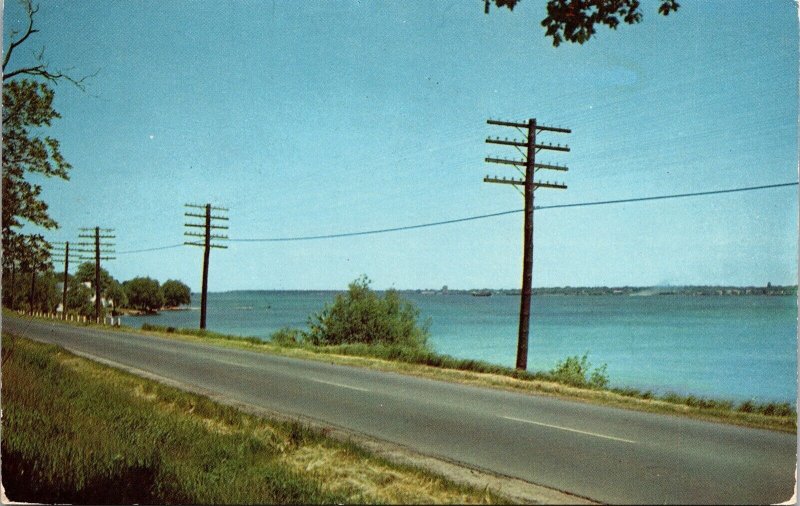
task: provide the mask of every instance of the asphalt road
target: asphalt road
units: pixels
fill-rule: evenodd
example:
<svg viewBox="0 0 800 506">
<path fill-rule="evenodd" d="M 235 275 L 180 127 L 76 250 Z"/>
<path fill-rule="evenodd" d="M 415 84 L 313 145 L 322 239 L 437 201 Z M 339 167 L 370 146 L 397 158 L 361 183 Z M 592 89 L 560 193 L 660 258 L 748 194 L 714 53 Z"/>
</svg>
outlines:
<svg viewBox="0 0 800 506">
<path fill-rule="evenodd" d="M 300 415 L 415 449 L 421 453 L 441 457 L 607 503 L 761 503 L 776 503 L 791 499 L 795 483 L 796 435 L 703 422 L 670 416 L 649 414 L 517 393 L 459 385 L 375 371 L 132 334 L 68 326 L 52 322 L 3 317 L 2 330 L 116 362 L 286 414 Z"/>
</svg>

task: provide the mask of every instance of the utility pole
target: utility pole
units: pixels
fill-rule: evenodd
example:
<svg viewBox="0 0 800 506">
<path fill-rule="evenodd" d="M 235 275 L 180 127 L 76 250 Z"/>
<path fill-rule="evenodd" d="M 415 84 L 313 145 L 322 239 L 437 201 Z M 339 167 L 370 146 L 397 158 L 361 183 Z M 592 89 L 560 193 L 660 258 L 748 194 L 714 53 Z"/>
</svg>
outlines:
<svg viewBox="0 0 800 506">
<path fill-rule="evenodd" d="M 83 247 L 79 252 L 89 256 L 81 256 L 80 260 L 94 260 L 95 264 L 95 319 L 96 323 L 100 323 L 101 306 L 101 289 L 100 282 L 101 260 L 112 260 L 116 257 L 109 256 L 115 252 L 111 249 L 115 244 L 103 241 L 116 238 L 112 233 L 114 229 L 95 227 L 93 228 L 81 228 L 80 231 L 93 233 L 78 234 L 80 238 L 93 239 L 93 242 L 81 242 L 77 244 Z"/>
<path fill-rule="evenodd" d="M 63 256 L 59 253 L 55 253 L 51 252 L 51 256 L 52 260 L 64 260 L 63 290 L 62 297 L 62 319 L 66 319 L 67 311 L 67 294 L 68 280 L 69 258 L 69 241 L 64 242 L 51 242 L 52 245 L 64 245 L 64 251 Z"/>
<path fill-rule="evenodd" d="M 539 188 L 566 189 L 566 184 L 554 182 L 535 180 L 535 173 L 539 170 L 567 171 L 568 167 L 548 164 L 537 164 L 535 160 L 536 153 L 542 150 L 569 152 L 569 146 L 546 144 L 538 144 L 536 138 L 538 132 L 571 133 L 571 129 L 538 125 L 535 119 L 530 119 L 526 122 L 516 122 L 492 120 L 486 122 L 491 125 L 515 128 L 527 138 L 523 141 L 494 138 L 486 138 L 487 143 L 515 147 L 523 156 L 521 160 L 490 157 L 485 158 L 485 162 L 502 164 L 514 166 L 523 175 L 524 179 L 485 177 L 483 182 L 506 184 L 524 187 L 524 216 L 523 267 L 516 368 L 520 370 L 526 370 L 527 366 L 533 263 L 534 201 L 534 191 Z"/>
<path fill-rule="evenodd" d="M 51 267 L 49 250 L 49 245 L 40 234 L 28 236 L 20 242 L 23 255 L 21 269 L 28 268 L 31 275 L 31 279 L 29 297 L 29 310 L 32 315 L 34 311 L 36 278 L 39 271 L 45 271 Z"/>
<path fill-rule="evenodd" d="M 194 242 L 188 241 L 183 244 L 204 248 L 201 301 L 200 329 L 206 329 L 207 307 L 207 293 L 209 260 L 211 248 L 216 248 L 225 249 L 228 247 L 211 242 L 214 240 L 227 240 L 228 236 L 213 234 L 211 230 L 227 230 L 229 226 L 216 224 L 219 221 L 228 221 L 228 217 L 221 214 L 229 211 L 227 208 L 217 207 L 207 204 L 203 205 L 189 204 L 185 204 L 185 207 L 205 210 L 203 214 L 188 212 L 184 213 L 186 217 L 203 219 L 203 223 L 185 223 L 185 227 L 201 228 L 205 229 L 203 233 L 199 233 L 187 231 L 183 234 L 186 236 L 202 238 L 203 242 Z M 212 216 L 212 210 L 219 213 Z"/>
<path fill-rule="evenodd" d="M 26 255 L 28 256 L 27 261 L 30 268 L 31 276 L 31 280 L 29 296 L 29 309 L 31 314 L 34 314 L 35 292 L 36 280 L 37 274 L 39 270 L 45 271 L 51 267 L 49 257 L 48 244 L 41 236 L 37 235 L 29 237 L 28 249 Z"/>
<path fill-rule="evenodd" d="M 11 274 L 11 287 L 8 293 L 3 293 L 4 301 L 10 309 L 15 309 L 16 279 L 16 272 L 19 265 L 19 257 L 21 253 L 22 245 L 22 238 L 18 236 L 13 236 L 9 242 L 8 246 L 3 248 L 3 258 L 4 266 L 10 264 Z"/>
</svg>

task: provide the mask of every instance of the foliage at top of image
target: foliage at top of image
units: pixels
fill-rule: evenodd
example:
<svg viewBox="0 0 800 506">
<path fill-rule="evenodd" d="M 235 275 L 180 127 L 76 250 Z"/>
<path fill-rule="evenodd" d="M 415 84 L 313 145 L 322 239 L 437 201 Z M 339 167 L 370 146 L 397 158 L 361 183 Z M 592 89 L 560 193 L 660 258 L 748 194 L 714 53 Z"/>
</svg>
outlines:
<svg viewBox="0 0 800 506">
<path fill-rule="evenodd" d="M 540 23 L 546 30 L 545 36 L 553 38 L 553 46 L 557 47 L 564 41 L 582 44 L 590 39 L 596 33 L 594 25 L 605 25 L 612 29 L 616 29 L 620 23 L 633 24 L 641 22 L 643 16 L 640 10 L 640 0 L 547 0 L 547 15 Z M 659 14 L 666 16 L 679 9 L 680 5 L 676 0 L 661 0 L 658 10 Z M 497 7 L 505 7 L 512 11 L 520 0 L 494 0 Z"/>
<path fill-rule="evenodd" d="M 349 284 L 347 293 L 337 295 L 333 303 L 324 307 L 322 311 L 309 317 L 309 330 L 304 339 L 315 345 L 366 344 L 385 344 L 398 345 L 418 349 L 426 348 L 429 335 L 428 323 L 418 324 L 419 310 L 409 301 L 403 298 L 394 290 L 387 290 L 382 296 L 370 289 L 370 280 L 365 274 Z"/>
</svg>

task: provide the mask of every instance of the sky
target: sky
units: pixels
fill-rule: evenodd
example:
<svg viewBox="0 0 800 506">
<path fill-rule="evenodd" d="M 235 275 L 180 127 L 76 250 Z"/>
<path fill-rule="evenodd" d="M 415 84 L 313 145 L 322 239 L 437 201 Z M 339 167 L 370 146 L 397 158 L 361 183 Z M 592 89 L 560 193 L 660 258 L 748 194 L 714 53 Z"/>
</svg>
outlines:
<svg viewBox="0 0 800 506">
<path fill-rule="evenodd" d="M 519 288 L 522 268 L 522 213 L 384 234 L 308 241 L 243 242 L 239 240 L 324 235 L 413 225 L 522 209 L 522 197 L 512 186 L 483 183 L 484 175 L 515 176 L 514 167 L 484 163 L 485 156 L 520 157 L 514 149 L 485 143 L 486 136 L 519 137 L 516 130 L 487 125 L 486 119 L 528 120 L 572 129 L 572 134 L 541 133 L 539 140 L 570 145 L 570 153 L 540 152 L 537 162 L 568 165 L 569 172 L 541 174 L 541 179 L 564 181 L 567 190 L 537 189 L 537 207 L 785 183 L 798 180 L 798 14 L 789 0 L 681 2 L 680 11 L 662 18 L 654 0 L 643 1 L 643 23 L 613 31 L 601 26 L 587 44 L 553 46 L 538 23 L 545 15 L 545 0 L 523 0 L 513 12 L 495 9 L 485 16 L 482 1 L 369 2 L 353 0 L 319 2 L 261 1 L 43 1 L 35 22 L 40 31 L 14 53 L 10 68 L 26 63 L 43 46 L 49 66 L 90 78 L 85 92 L 65 82 L 56 86 L 55 108 L 62 116 L 45 132 L 61 141 L 62 153 L 73 166 L 69 180 L 35 179 L 61 228 L 44 233 L 50 241 L 76 241 L 81 226 L 115 229 L 117 258 L 103 264 L 121 282 L 137 276 L 181 280 L 197 291 L 201 286 L 202 249 L 183 245 L 185 203 L 228 207 L 230 247 L 210 252 L 209 290 L 268 289 L 341 289 L 362 273 L 378 288 Z M 533 286 L 767 285 L 797 283 L 798 189 L 792 187 L 640 203 L 538 210 L 535 214 Z M 4 48 L 10 31 L 26 23 L 19 4 L 11 0 L 4 5 Z"/>
</svg>

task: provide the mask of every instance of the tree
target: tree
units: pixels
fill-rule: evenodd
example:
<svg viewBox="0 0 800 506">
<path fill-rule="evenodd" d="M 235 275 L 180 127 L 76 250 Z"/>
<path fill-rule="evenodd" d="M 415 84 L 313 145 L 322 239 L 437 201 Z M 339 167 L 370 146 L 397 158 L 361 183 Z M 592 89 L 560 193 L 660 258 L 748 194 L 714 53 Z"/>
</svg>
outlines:
<svg viewBox="0 0 800 506">
<path fill-rule="evenodd" d="M 82 316 L 94 317 L 95 308 L 91 301 L 94 294 L 93 290 L 77 280 L 75 277 L 72 277 L 68 283 L 67 300 L 67 308 L 69 313 L 76 313 Z"/>
<path fill-rule="evenodd" d="M 309 318 L 309 331 L 305 338 L 314 345 L 333 345 L 355 343 L 374 345 L 385 344 L 421 350 L 426 349 L 428 334 L 428 323 L 418 325 L 419 310 L 409 301 L 402 299 L 395 290 L 387 290 L 383 298 L 369 288 L 370 280 L 364 275 L 349 284 L 347 293 L 337 295 L 332 305 L 326 305 L 320 313 Z"/>
<path fill-rule="evenodd" d="M 123 307 L 128 305 L 128 300 L 126 292 L 120 283 L 112 278 L 112 281 L 105 291 L 104 297 L 112 303 L 112 314 L 116 316 L 116 311 L 118 307 Z"/>
<path fill-rule="evenodd" d="M 19 256 L 15 257 L 20 248 L 16 238 L 26 236 L 19 231 L 26 223 L 46 229 L 57 228 L 58 224 L 48 213 L 48 205 L 40 198 L 42 187 L 25 179 L 32 174 L 48 177 L 55 177 L 67 180 L 71 166 L 61 155 L 59 141 L 43 133 L 60 114 L 52 108 L 54 93 L 50 85 L 65 81 L 70 82 L 83 91 L 85 80 L 91 76 L 75 79 L 66 72 L 52 69 L 44 59 L 44 47 L 35 56 L 35 61 L 12 67 L 12 58 L 20 47 L 39 31 L 35 26 L 35 17 L 39 8 L 29 0 L 21 0 L 27 15 L 27 24 L 24 30 L 9 30 L 8 43 L 3 60 L 2 171 L 2 244 L 4 253 L 13 252 L 12 260 L 3 266 L 15 276 Z"/>
<path fill-rule="evenodd" d="M 85 262 L 80 264 L 74 276 L 81 283 L 89 282 L 94 289 L 95 279 L 95 264 L 92 262 Z M 107 270 L 101 267 L 100 270 L 100 286 L 101 296 L 105 297 L 109 288 L 117 281 L 109 274 Z"/>
<path fill-rule="evenodd" d="M 128 299 L 128 303 L 131 307 L 148 312 L 154 312 L 159 309 L 164 305 L 164 296 L 158 281 L 147 277 L 137 277 L 123 283 L 123 287 L 126 293 Z"/>
<path fill-rule="evenodd" d="M 57 284 L 60 278 L 53 270 L 47 270 L 36 275 L 35 286 L 33 295 L 34 305 L 34 310 L 41 311 L 49 313 L 54 312 L 61 301 L 61 295 L 57 288 Z"/>
<path fill-rule="evenodd" d="M 26 221 L 47 229 L 57 228 L 57 222 L 49 216 L 47 204 L 39 197 L 42 189 L 40 185 L 27 182 L 24 175 L 32 173 L 67 179 L 70 166 L 60 153 L 58 141 L 50 137 L 41 135 L 41 127 L 50 126 L 52 120 L 61 116 L 52 108 L 53 92 L 46 84 L 26 80 L 3 82 L 3 107 L 2 200 L 2 227 L 3 239 L 6 245 L 17 229 Z"/>
<path fill-rule="evenodd" d="M 24 238 L 18 235 L 9 239 L 7 243 L 4 240 L 3 247 L 2 263 L 3 271 L 2 282 L 3 304 L 10 308 L 15 309 L 18 305 L 18 283 L 21 266 L 21 259 L 24 255 Z"/>
<path fill-rule="evenodd" d="M 191 290 L 187 285 L 177 280 L 167 280 L 162 286 L 165 301 L 164 304 L 168 307 L 176 307 L 182 304 L 187 304 L 191 302 Z"/>
<path fill-rule="evenodd" d="M 4 257 L 10 253 L 10 259 L 3 262 L 4 274 L 10 274 L 13 279 L 12 285 L 15 289 L 17 270 L 25 258 L 34 259 L 36 252 L 25 251 L 26 243 L 35 243 L 43 241 L 40 235 L 22 234 L 19 229 L 27 224 L 49 229 L 57 228 L 58 224 L 48 213 L 48 205 L 40 198 L 42 187 L 33 183 L 25 177 L 32 174 L 48 177 L 56 177 L 67 180 L 71 166 L 61 155 L 59 141 L 43 133 L 59 115 L 53 108 L 54 93 L 50 85 L 66 80 L 82 89 L 85 78 L 75 79 L 60 70 L 52 70 L 44 60 L 44 48 L 35 55 L 35 61 L 12 68 L 12 58 L 18 48 L 39 31 L 35 27 L 35 18 L 38 8 L 29 0 L 22 0 L 27 16 L 27 27 L 22 31 L 10 30 L 3 60 L 2 169 L 2 242 Z M 6 301 L 14 304 L 13 296 Z"/>
<path fill-rule="evenodd" d="M 614 30 L 620 23 L 633 24 L 639 23 L 642 19 L 642 14 L 640 10 L 640 0 L 548 0 L 546 5 L 547 15 L 541 22 L 542 26 L 546 28 L 545 36 L 553 38 L 553 45 L 557 47 L 564 41 L 582 44 L 590 39 L 595 33 L 595 25 L 605 25 Z M 681 5 L 675 0 L 660 0 L 658 13 L 665 16 L 678 9 Z M 512 11 L 519 0 L 493 0 L 498 7 L 505 7 Z M 486 0 L 487 12 L 489 0 Z"/>
<path fill-rule="evenodd" d="M 36 282 L 38 275 L 42 272 L 52 269 L 49 251 L 50 246 L 41 235 L 35 234 L 21 236 L 19 243 L 21 247 L 20 251 L 15 252 L 15 256 L 20 260 L 20 271 L 28 273 L 30 282 L 28 294 L 28 305 L 30 311 L 35 311 L 38 301 L 35 296 Z"/>
<path fill-rule="evenodd" d="M 12 56 L 17 48 L 27 41 L 29 37 L 39 32 L 35 27 L 35 17 L 40 7 L 33 4 L 31 0 L 20 0 L 26 12 L 28 21 L 25 31 L 21 34 L 16 30 L 10 30 L 8 37 L 10 41 L 9 46 L 6 50 L 3 62 L 3 81 L 22 76 L 29 76 L 35 78 L 40 78 L 55 84 L 61 81 L 67 81 L 84 91 L 86 80 L 97 73 L 77 79 L 66 72 L 61 70 L 53 70 L 44 59 L 44 47 L 35 55 L 35 63 L 28 64 L 14 69 L 9 68 Z"/>
</svg>

